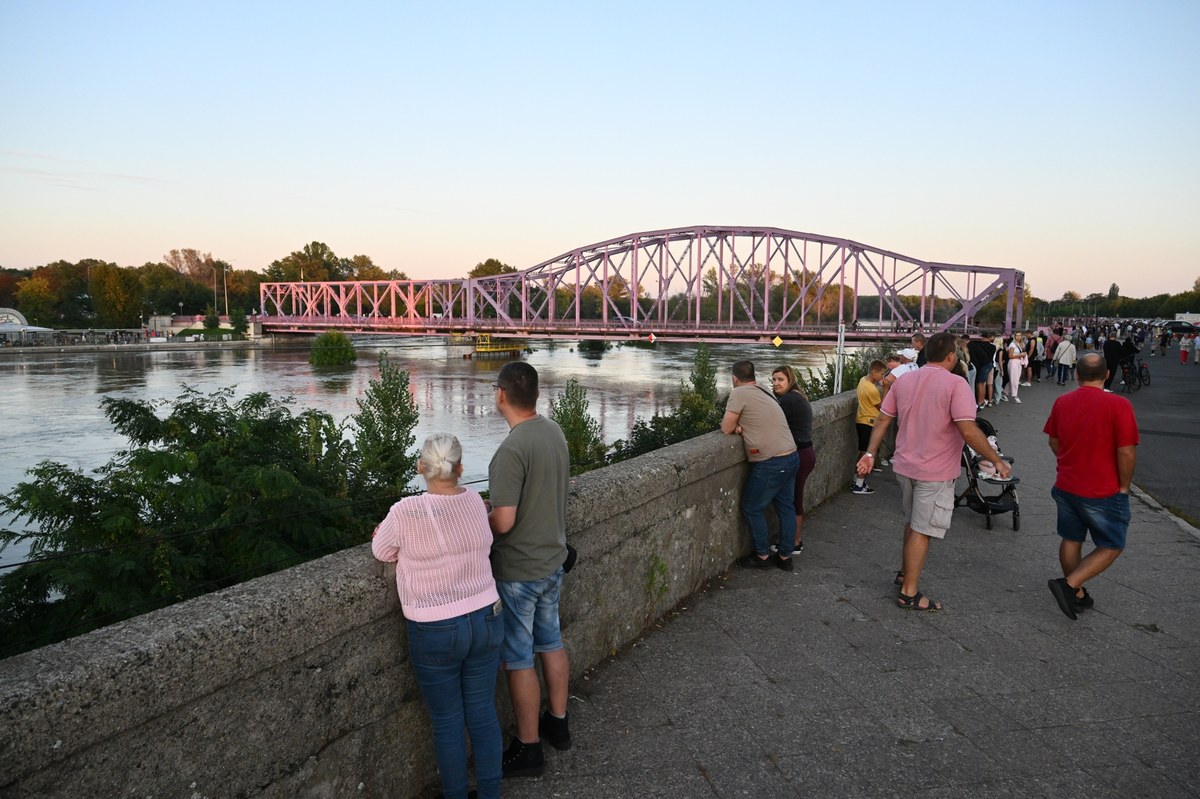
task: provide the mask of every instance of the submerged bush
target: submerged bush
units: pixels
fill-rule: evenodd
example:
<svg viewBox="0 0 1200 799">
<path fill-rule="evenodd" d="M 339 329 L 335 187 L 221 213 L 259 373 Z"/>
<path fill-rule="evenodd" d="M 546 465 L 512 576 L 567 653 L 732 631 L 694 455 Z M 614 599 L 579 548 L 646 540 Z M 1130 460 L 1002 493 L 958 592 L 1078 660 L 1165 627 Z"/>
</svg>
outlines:
<svg viewBox="0 0 1200 799">
<path fill-rule="evenodd" d="M 354 346 L 349 337 L 339 331 L 327 331 L 318 336 L 314 341 L 310 353 L 309 363 L 318 366 L 333 366 L 350 364 L 357 360 L 357 356 Z"/>
</svg>

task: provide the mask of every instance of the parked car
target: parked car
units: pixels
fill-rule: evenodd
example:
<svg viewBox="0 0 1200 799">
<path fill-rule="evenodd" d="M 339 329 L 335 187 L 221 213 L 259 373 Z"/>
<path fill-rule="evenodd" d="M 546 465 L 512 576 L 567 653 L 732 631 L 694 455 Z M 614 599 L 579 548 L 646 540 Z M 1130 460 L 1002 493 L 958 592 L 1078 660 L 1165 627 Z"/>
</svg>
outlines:
<svg viewBox="0 0 1200 799">
<path fill-rule="evenodd" d="M 1178 338 L 1185 334 L 1195 335 L 1197 331 L 1197 326 L 1190 322 L 1177 320 L 1172 320 L 1163 323 L 1162 328 L 1165 331 L 1171 333 L 1174 338 Z"/>
</svg>

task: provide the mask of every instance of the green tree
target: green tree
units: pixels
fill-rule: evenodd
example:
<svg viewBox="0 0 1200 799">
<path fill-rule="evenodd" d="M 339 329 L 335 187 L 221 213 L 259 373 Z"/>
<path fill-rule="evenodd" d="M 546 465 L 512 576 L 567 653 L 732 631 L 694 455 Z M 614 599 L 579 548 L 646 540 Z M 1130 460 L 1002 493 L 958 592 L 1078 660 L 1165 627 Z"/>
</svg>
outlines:
<svg viewBox="0 0 1200 799">
<path fill-rule="evenodd" d="M 1115 282 L 1110 285 L 1107 295 L 1108 300 L 1115 300 L 1119 298 L 1120 294 L 1120 290 L 1118 285 Z"/>
<path fill-rule="evenodd" d="M 233 331 L 240 337 L 245 337 L 248 330 L 249 324 L 245 312 L 240 308 L 235 308 L 231 310 L 229 320 Z"/>
<path fill-rule="evenodd" d="M 275 261 L 265 270 L 268 282 L 333 281 L 350 279 L 350 264 L 339 259 L 327 245 L 321 242 L 315 241 L 305 245 L 303 249 L 293 252 L 284 258 Z"/>
<path fill-rule="evenodd" d="M 191 279 L 165 263 L 147 263 L 136 269 L 141 288 L 143 309 L 151 313 L 174 313 L 179 310 L 179 303 L 183 302 L 185 310 L 194 311 L 205 307 L 206 302 L 211 300 L 211 282 L 206 286 Z"/>
<path fill-rule="evenodd" d="M 468 278 L 475 278 L 492 276 L 509 273 L 514 273 L 519 270 L 502 262 L 494 258 L 490 258 L 477 264 L 467 275 Z"/>
<path fill-rule="evenodd" d="M 210 305 L 206 308 L 203 323 L 204 328 L 208 331 L 213 332 L 217 331 L 220 327 L 221 321 L 219 316 L 213 306 Z"/>
<path fill-rule="evenodd" d="M 287 567 L 365 540 L 371 525 L 416 474 L 411 431 L 417 419 L 405 372 L 381 370 L 381 381 L 372 381 L 358 413 L 342 426 L 320 411 L 291 412 L 291 399 L 278 400 L 263 391 L 235 401 L 230 388 L 205 396 L 187 388 L 172 402 L 106 399 L 101 404 L 113 428 L 130 440 L 129 448 L 90 474 L 48 460 L 28 471 L 28 479 L 0 498 L 0 515 L 22 516 L 40 528 L 34 532 L 0 531 L 0 547 L 27 540 L 32 561 L 0 574 L 0 657 L 56 641 L 159 607 Z M 347 439 L 347 428 L 357 431 L 357 442 Z"/>
<path fill-rule="evenodd" d="M 15 289 L 16 307 L 31 324 L 45 326 L 55 321 L 55 310 L 57 303 L 57 299 L 51 286 L 46 277 L 35 274 L 18 282 Z"/>
<path fill-rule="evenodd" d="M 384 352 L 379 357 L 379 380 L 371 382 L 363 397 L 356 400 L 358 412 L 353 418 L 351 426 L 358 455 L 350 475 L 351 493 L 357 497 L 393 496 L 402 492 L 416 471 L 418 453 L 413 449 L 415 442 L 413 431 L 419 415 L 410 387 L 408 374 L 391 363 Z"/>
<path fill-rule="evenodd" d="M 98 326 L 108 328 L 131 328 L 139 325 L 142 311 L 142 289 L 137 271 L 112 264 L 101 263 L 90 269 L 90 292 L 96 312 L 96 322 Z"/>
<path fill-rule="evenodd" d="M 357 356 L 353 343 L 343 332 L 335 330 L 329 330 L 316 337 L 310 351 L 309 363 L 318 366 L 335 366 L 346 365 L 354 362 Z"/>
<path fill-rule="evenodd" d="M 628 440 L 618 440 L 613 447 L 616 460 L 623 460 L 638 455 L 709 432 L 717 428 L 723 415 L 725 402 L 718 401 L 715 368 L 711 360 L 711 353 L 706 344 L 700 344 L 697 349 L 688 383 L 682 384 L 679 402 L 669 414 L 656 414 L 648 420 L 636 418 Z"/>
<path fill-rule="evenodd" d="M 587 391 L 576 378 L 570 378 L 560 396 L 550 402 L 550 418 L 559 424 L 565 435 L 573 471 L 579 473 L 603 465 L 607 448 L 601 436 L 599 422 L 590 415 Z"/>
</svg>

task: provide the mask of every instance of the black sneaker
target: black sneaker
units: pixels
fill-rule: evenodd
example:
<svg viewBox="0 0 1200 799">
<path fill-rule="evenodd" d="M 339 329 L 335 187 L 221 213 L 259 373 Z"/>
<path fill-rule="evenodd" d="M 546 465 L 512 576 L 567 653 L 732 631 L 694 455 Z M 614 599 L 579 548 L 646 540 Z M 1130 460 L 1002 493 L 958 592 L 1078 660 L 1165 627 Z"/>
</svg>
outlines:
<svg viewBox="0 0 1200 799">
<path fill-rule="evenodd" d="M 1083 597 L 1076 596 L 1074 602 L 1076 610 L 1088 609 L 1094 606 L 1094 600 L 1091 595 L 1087 592 L 1086 588 L 1083 588 L 1084 593 Z"/>
<path fill-rule="evenodd" d="M 571 748 L 572 743 L 569 728 L 569 714 L 561 719 L 555 716 L 547 709 L 542 714 L 539 721 L 539 735 L 546 740 L 556 749 L 560 751 L 565 751 Z"/>
<path fill-rule="evenodd" d="M 502 764 L 504 778 L 524 776 L 541 776 L 544 770 L 544 762 L 543 749 L 541 741 L 531 744 L 522 742 L 519 738 L 514 737 L 510 745 L 503 755 Z"/>
<path fill-rule="evenodd" d="M 752 554 L 739 559 L 736 563 L 740 567 L 750 569 L 762 569 L 769 568 L 771 564 L 770 558 L 759 558 L 756 554 Z"/>
<path fill-rule="evenodd" d="M 1077 616 L 1075 608 L 1075 591 L 1067 582 L 1065 578 L 1056 578 L 1048 581 L 1048 586 L 1060 609 L 1069 619 L 1076 620 Z"/>
<path fill-rule="evenodd" d="M 773 557 L 774 562 L 777 567 L 785 571 L 790 572 L 794 570 L 793 562 L 791 557 L 785 558 L 776 553 Z"/>
</svg>

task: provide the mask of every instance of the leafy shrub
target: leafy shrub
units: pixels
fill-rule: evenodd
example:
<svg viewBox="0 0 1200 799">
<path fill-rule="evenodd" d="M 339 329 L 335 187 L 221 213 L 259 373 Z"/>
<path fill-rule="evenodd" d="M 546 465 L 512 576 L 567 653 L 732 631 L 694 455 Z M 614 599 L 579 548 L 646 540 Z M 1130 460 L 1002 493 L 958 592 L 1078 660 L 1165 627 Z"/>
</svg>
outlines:
<svg viewBox="0 0 1200 799">
<path fill-rule="evenodd" d="M 321 334 L 315 339 L 310 352 L 309 364 L 320 366 L 327 366 L 346 365 L 352 363 L 358 358 L 352 342 L 343 332 L 332 330 Z"/>
<path fill-rule="evenodd" d="M 229 388 L 205 396 L 187 387 L 174 402 L 104 398 L 101 406 L 114 429 L 128 438 L 131 446 L 90 475 L 47 460 L 27 472 L 31 478 L 0 498 L 0 514 L 24 517 L 41 528 L 36 532 L 0 531 L 0 548 L 16 541 L 29 541 L 32 561 L 3 573 L 0 583 L 0 656 L 7 656 L 317 557 L 365 540 L 372 525 L 415 475 L 416 453 L 411 451 L 417 412 L 408 388 L 408 375 L 382 361 L 380 381 L 372 381 L 356 415 L 341 426 L 323 411 L 291 412 L 291 399 L 279 400 L 262 391 L 235 401 Z M 345 435 L 347 426 L 357 434 L 353 443 Z"/>
<path fill-rule="evenodd" d="M 711 350 L 702 343 L 697 349 L 688 382 L 681 384 L 680 400 L 674 410 L 666 414 L 656 414 L 648 420 L 638 417 L 635 421 L 628 440 L 619 440 L 614 444 L 613 460 L 625 460 L 668 445 L 679 442 L 716 429 L 724 412 L 725 402 L 718 402 L 715 369 L 711 360 Z"/>
<path fill-rule="evenodd" d="M 599 422 L 590 415 L 586 389 L 574 378 L 570 378 L 559 398 L 551 400 L 549 415 L 562 429 L 566 438 L 573 472 L 577 474 L 602 465 L 608 448 L 601 437 Z"/>
</svg>

